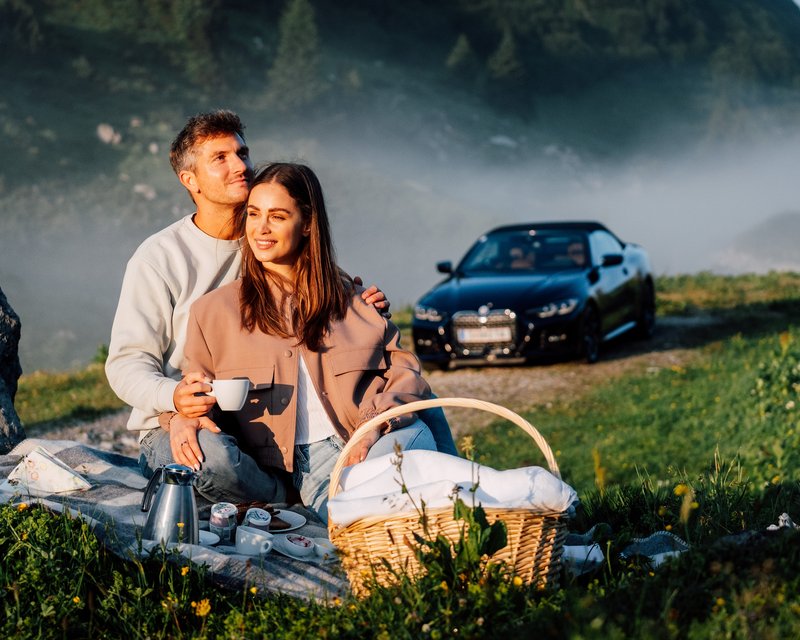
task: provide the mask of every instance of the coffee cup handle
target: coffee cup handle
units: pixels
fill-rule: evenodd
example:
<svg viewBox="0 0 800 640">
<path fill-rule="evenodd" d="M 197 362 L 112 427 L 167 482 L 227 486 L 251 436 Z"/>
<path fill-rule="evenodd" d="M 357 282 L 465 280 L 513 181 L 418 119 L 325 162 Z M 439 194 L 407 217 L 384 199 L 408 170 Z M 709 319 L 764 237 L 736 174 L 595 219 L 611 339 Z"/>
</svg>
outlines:
<svg viewBox="0 0 800 640">
<path fill-rule="evenodd" d="M 265 539 L 262 544 L 259 554 L 264 555 L 270 552 L 273 546 L 273 541 L 270 539 Z"/>
</svg>

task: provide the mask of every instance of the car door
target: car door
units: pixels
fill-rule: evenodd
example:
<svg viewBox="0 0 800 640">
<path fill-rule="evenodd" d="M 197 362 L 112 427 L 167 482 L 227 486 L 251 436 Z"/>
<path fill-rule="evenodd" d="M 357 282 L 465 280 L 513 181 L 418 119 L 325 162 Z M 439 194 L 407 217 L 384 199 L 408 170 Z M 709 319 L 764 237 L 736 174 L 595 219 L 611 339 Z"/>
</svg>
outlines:
<svg viewBox="0 0 800 640">
<path fill-rule="evenodd" d="M 604 336 L 614 330 L 627 321 L 630 308 L 628 285 L 630 278 L 629 269 L 624 260 L 624 248 L 614 236 L 605 231 L 595 231 L 590 236 L 590 248 L 593 267 L 597 274 L 597 281 L 594 286 L 597 301 L 601 317 L 602 329 Z M 603 264 L 607 256 L 622 256 L 622 261 L 618 264 Z"/>
</svg>

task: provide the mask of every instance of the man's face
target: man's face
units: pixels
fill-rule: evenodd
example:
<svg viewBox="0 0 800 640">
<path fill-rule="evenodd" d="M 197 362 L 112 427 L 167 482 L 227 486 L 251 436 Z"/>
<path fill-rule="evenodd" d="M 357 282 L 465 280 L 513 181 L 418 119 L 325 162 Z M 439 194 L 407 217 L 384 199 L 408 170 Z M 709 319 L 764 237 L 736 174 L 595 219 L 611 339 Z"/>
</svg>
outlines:
<svg viewBox="0 0 800 640">
<path fill-rule="evenodd" d="M 568 254 L 575 264 L 579 266 L 584 266 L 586 259 L 583 244 L 579 242 L 574 242 L 576 243 L 571 243 L 568 247 Z"/>
<path fill-rule="evenodd" d="M 250 183 L 253 177 L 253 166 L 249 156 L 249 149 L 239 135 L 224 135 L 206 139 L 195 146 L 195 161 L 193 170 L 185 170 L 181 172 L 181 180 L 189 189 L 198 205 L 204 202 L 216 205 L 229 205 L 234 206 L 242 203 L 247 199 Z"/>
</svg>

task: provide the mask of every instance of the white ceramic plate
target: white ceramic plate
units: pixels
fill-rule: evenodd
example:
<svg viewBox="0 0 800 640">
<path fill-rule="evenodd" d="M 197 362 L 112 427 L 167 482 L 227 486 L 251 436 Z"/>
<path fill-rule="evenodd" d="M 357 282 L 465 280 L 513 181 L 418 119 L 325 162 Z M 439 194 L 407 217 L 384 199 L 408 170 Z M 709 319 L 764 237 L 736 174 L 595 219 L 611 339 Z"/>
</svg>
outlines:
<svg viewBox="0 0 800 640">
<path fill-rule="evenodd" d="M 286 535 L 276 534 L 273 539 L 273 550 L 288 557 L 299 561 L 317 564 L 325 564 L 333 559 L 323 559 L 316 555 L 314 549 L 309 555 L 303 556 L 296 554 L 291 550 L 291 544 L 286 541 Z"/>
<path fill-rule="evenodd" d="M 199 532 L 199 544 L 205 546 L 213 546 L 217 544 L 220 540 L 219 536 L 215 533 L 201 529 Z"/>
<path fill-rule="evenodd" d="M 307 520 L 304 516 L 295 512 L 284 509 L 281 509 L 277 515 L 277 517 L 283 520 L 290 525 L 289 528 L 277 530 L 270 529 L 270 533 L 277 534 L 281 534 L 296 530 L 306 524 Z"/>
</svg>

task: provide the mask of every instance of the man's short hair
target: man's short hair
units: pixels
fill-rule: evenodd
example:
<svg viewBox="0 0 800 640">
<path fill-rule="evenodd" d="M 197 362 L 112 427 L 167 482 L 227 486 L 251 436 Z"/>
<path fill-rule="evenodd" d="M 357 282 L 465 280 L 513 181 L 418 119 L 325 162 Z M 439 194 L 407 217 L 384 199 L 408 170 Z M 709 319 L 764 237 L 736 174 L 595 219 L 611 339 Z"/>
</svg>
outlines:
<svg viewBox="0 0 800 640">
<path fill-rule="evenodd" d="M 238 115 L 231 111 L 221 109 L 211 112 L 198 114 L 191 117 L 173 141 L 170 150 L 170 162 L 176 174 L 185 169 L 193 170 L 195 161 L 194 151 L 196 146 L 207 139 L 227 135 L 239 135 L 244 141 L 244 127 Z"/>
</svg>

